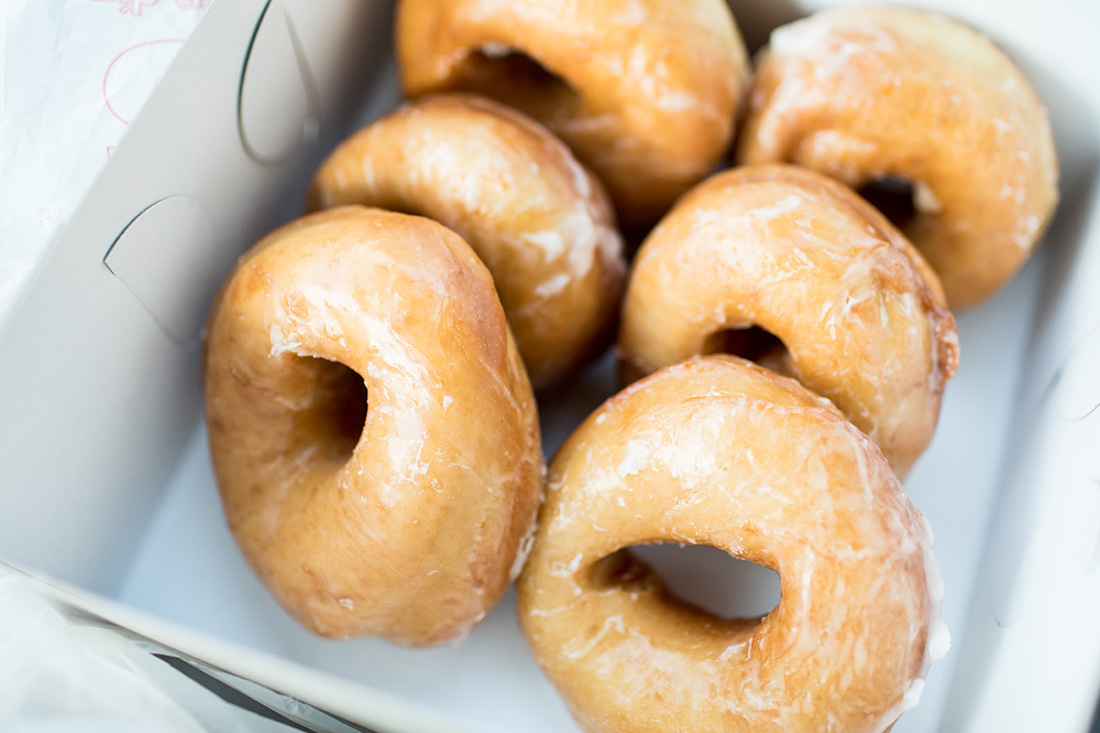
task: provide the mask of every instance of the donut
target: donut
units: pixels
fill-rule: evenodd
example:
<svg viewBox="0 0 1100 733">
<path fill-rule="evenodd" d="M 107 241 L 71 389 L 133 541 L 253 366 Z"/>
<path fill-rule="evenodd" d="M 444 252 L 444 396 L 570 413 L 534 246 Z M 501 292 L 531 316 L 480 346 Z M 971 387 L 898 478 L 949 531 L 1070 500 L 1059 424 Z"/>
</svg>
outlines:
<svg viewBox="0 0 1100 733">
<path fill-rule="evenodd" d="M 608 2 L 533 0 L 402 0 L 397 7 L 395 40 L 401 85 L 409 97 L 446 90 L 476 92 L 521 110 L 561 137 L 607 186 L 623 225 L 633 227 L 652 224 L 677 196 L 708 173 L 729 148 L 739 99 L 747 81 L 747 54 L 731 13 L 723 0 L 612 0 Z"/>
<path fill-rule="evenodd" d="M 638 253 L 624 299 L 618 345 L 624 382 L 701 353 L 726 352 L 744 356 L 796 379 L 833 402 L 879 445 L 899 476 L 903 478 L 931 440 L 937 422 L 944 387 L 958 365 L 958 340 L 954 318 L 944 305 L 938 279 L 919 254 L 875 208 L 840 183 L 809 170 L 787 165 L 762 165 L 732 169 L 711 177 L 683 197 L 646 239 Z"/>
<path fill-rule="evenodd" d="M 950 636 L 938 616 L 942 593 L 927 523 L 906 497 L 878 448 L 823 399 L 791 380 L 735 357 L 710 355 L 667 367 L 610 398 L 569 437 L 550 463 L 546 497 L 529 560 L 517 583 L 517 617 L 532 653 L 582 729 L 591 733 L 637 733 L 660 730 L 744 732 L 777 731 L 882 731 L 919 699 L 928 665 L 946 653 Z M 722 619 L 672 596 L 649 568 L 629 553 L 631 545 L 670 543 L 710 545 L 778 572 L 782 599 L 761 619 Z"/>
<path fill-rule="evenodd" d="M 307 211 L 347 204 L 362 204 L 427 216 L 443 223 L 465 238 L 492 273 L 511 329 L 533 385 L 538 388 L 569 374 L 601 353 L 612 338 L 625 271 L 621 241 L 608 200 L 600 184 L 579 164 L 564 145 L 538 124 L 499 104 L 467 95 L 443 95 L 415 100 L 355 134 L 338 147 L 316 172 L 307 197 Z"/>
<path fill-rule="evenodd" d="M 880 7 L 826 11 L 774 30 L 768 47 L 760 54 L 735 157 L 740 163 L 789 162 L 813 168 L 858 189 L 878 183 L 901 188 L 903 218 L 898 225 L 938 273 L 952 308 L 977 305 L 1006 283 L 1025 262 L 1048 224 L 1058 199 L 1056 154 L 1046 110 L 1024 76 L 989 40 L 959 22 L 918 10 Z"/>
<path fill-rule="evenodd" d="M 404 645 L 423 646 L 459 637 L 486 615 L 516 573 L 521 541 L 532 528 L 540 498 L 543 467 L 534 398 L 487 270 L 460 237 L 436 222 L 424 218 L 360 207 L 341 207 L 302 218 L 269 234 L 244 255 L 216 298 L 206 329 L 204 367 L 205 405 L 210 454 L 228 525 L 254 572 L 293 618 L 323 637 L 382 636 Z"/>
</svg>

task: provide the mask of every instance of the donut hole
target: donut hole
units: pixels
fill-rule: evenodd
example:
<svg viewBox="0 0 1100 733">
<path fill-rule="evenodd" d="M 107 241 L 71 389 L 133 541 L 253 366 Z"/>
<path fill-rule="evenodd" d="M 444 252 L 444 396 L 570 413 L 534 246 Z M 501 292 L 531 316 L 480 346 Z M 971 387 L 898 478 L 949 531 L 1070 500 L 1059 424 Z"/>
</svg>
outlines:
<svg viewBox="0 0 1100 733">
<path fill-rule="evenodd" d="M 858 190 L 859 194 L 874 206 L 897 227 L 904 230 L 919 212 L 915 202 L 916 190 L 911 182 L 896 176 L 884 176 L 872 180 Z"/>
<path fill-rule="evenodd" d="M 780 579 L 778 573 L 762 565 L 735 557 L 716 547 L 705 545 L 681 545 L 673 542 L 630 546 L 600 560 L 593 572 L 597 586 L 635 590 L 650 585 L 656 577 L 677 601 L 692 607 L 705 615 L 722 620 L 754 619 L 763 617 L 776 607 L 780 599 Z"/>
<path fill-rule="evenodd" d="M 368 408 L 367 388 L 362 377 L 353 370 L 342 364 L 315 357 L 298 357 L 300 368 L 307 372 L 311 393 L 308 406 L 296 414 L 296 426 L 298 433 L 315 446 L 318 453 L 334 464 L 342 465 L 350 459 L 364 429 Z"/>
<path fill-rule="evenodd" d="M 786 374 L 790 371 L 786 366 L 788 351 L 781 339 L 765 329 L 754 325 L 744 327 L 724 328 L 713 333 L 704 340 L 703 353 L 708 354 L 721 353 L 734 355 L 756 363 L 778 373 Z"/>
<path fill-rule="evenodd" d="M 469 53 L 458 71 L 454 84 L 459 90 L 481 93 L 509 106 L 516 108 L 546 123 L 563 110 L 573 109 L 581 97 L 572 85 L 527 54 L 506 44 L 487 43 Z"/>
</svg>

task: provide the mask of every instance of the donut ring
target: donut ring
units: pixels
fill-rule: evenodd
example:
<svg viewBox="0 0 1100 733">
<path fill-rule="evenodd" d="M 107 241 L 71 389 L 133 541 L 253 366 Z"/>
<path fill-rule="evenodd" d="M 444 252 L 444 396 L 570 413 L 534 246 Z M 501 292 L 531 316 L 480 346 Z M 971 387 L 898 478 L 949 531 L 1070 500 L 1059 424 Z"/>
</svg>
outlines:
<svg viewBox="0 0 1100 733">
<path fill-rule="evenodd" d="M 563 139 L 606 185 L 625 226 L 653 223 L 678 195 L 707 174 L 729 146 L 739 99 L 746 84 L 748 63 L 744 45 L 726 3 L 721 0 L 614 0 L 600 3 L 578 2 L 475 0 L 403 0 L 398 4 L 395 36 L 401 82 L 408 97 L 446 90 L 477 92 L 525 112 Z"/>
<path fill-rule="evenodd" d="M 205 345 L 205 404 L 211 456 L 228 523 L 248 562 L 283 607 L 305 627 L 327 638 L 377 634 L 407 645 L 427 645 L 454 638 L 470 630 L 501 597 L 515 568 L 520 541 L 531 528 L 540 498 L 542 462 L 534 399 L 487 271 L 460 237 L 430 219 L 346 206 L 300 219 L 266 236 L 244 256 L 223 287 L 210 316 Z M 368 396 L 365 422 L 357 421 Z"/>
<path fill-rule="evenodd" d="M 518 582 L 518 618 L 530 649 L 582 728 L 591 733 L 627 733 L 660 730 L 717 731 L 882 731 L 918 699 L 929 662 L 944 655 L 950 639 L 938 616 L 942 591 L 926 522 L 908 500 L 878 449 L 829 404 L 792 381 L 737 358 L 720 356 L 692 360 L 662 370 L 613 397 L 579 427 L 551 461 L 545 503 L 530 558 Z M 721 620 L 669 595 L 656 575 L 623 548 L 661 542 L 708 544 L 775 570 L 780 575 L 781 601 L 762 619 Z"/>
<path fill-rule="evenodd" d="M 624 299 L 618 345 L 624 379 L 630 379 L 698 354 L 720 351 L 739 353 L 794 378 L 829 399 L 878 444 L 900 477 L 904 477 L 933 437 L 946 381 L 954 374 L 959 354 L 955 320 L 943 305 L 937 279 L 916 251 L 878 211 L 842 184 L 803 168 L 774 165 L 735 169 L 715 175 L 685 195 L 653 231 L 639 250 Z M 781 342 L 758 349 L 751 326 L 763 329 Z"/>
<path fill-rule="evenodd" d="M 358 132 L 338 147 L 316 173 L 307 198 L 307 210 L 355 203 L 425 215 L 442 223 L 464 237 L 492 273 L 511 328 L 533 384 L 537 388 L 558 379 L 594 359 L 610 341 L 623 285 L 625 264 L 610 205 L 600 184 L 576 162 L 569 150 L 541 126 L 503 106 L 465 94 L 425 98 L 409 104 Z"/>
<path fill-rule="evenodd" d="M 774 31 L 768 49 L 760 55 L 737 153 L 740 163 L 793 162 L 824 172 L 857 189 L 873 181 L 899 177 L 913 186 L 913 216 L 901 228 L 939 275 L 952 308 L 976 304 L 988 297 L 1020 269 L 1045 229 L 1058 200 L 1056 154 L 1046 110 L 1025 78 L 989 40 L 959 23 L 937 15 L 900 8 L 861 8 L 822 12 Z"/>
</svg>

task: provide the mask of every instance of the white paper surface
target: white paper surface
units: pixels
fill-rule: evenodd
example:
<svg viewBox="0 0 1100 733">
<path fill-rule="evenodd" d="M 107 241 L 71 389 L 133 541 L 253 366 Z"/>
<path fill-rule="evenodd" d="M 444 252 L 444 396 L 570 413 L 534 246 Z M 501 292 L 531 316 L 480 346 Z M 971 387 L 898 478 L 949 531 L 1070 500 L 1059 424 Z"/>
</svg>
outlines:
<svg viewBox="0 0 1100 733">
<path fill-rule="evenodd" d="M 0 57 L 0 290 L 0 316 L 2 320 L 54 236 L 68 220 L 180 48 L 213 0 L 4 0 L 3 53 Z"/>
</svg>

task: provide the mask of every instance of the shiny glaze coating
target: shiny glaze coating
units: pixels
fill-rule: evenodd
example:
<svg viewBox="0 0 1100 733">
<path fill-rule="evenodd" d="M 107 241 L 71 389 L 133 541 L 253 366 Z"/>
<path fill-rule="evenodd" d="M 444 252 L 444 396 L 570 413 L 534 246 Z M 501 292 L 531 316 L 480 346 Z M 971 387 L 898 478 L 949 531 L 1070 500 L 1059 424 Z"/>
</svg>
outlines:
<svg viewBox="0 0 1100 733">
<path fill-rule="evenodd" d="M 411 97 L 444 90 L 477 92 L 524 111 L 565 141 L 606 185 L 624 226 L 647 225 L 656 220 L 677 196 L 708 173 L 729 147 L 739 101 L 746 84 L 748 62 L 742 39 L 724 0 L 454 0 L 402 0 L 397 7 L 396 38 L 400 77 L 405 91 Z"/>
<path fill-rule="evenodd" d="M 408 645 L 434 644 L 466 634 L 494 606 L 515 573 L 520 544 L 532 525 L 541 493 L 542 461 L 534 398 L 488 272 L 461 238 L 432 220 L 359 207 L 342 207 L 306 217 L 272 232 L 242 257 L 213 306 L 205 341 L 205 405 L 211 457 L 229 526 L 252 568 L 285 609 L 309 630 L 332 639 L 375 634 Z"/>
<path fill-rule="evenodd" d="M 736 155 L 740 163 L 792 162 L 826 173 L 857 189 L 878 179 L 899 178 L 912 186 L 913 217 L 901 227 L 939 275 L 952 309 L 979 303 L 989 297 L 1023 265 L 1047 226 L 1058 199 L 1056 152 L 1045 108 L 1023 75 L 989 40 L 960 23 L 931 13 L 900 8 L 873 7 L 825 11 L 773 31 L 769 47 L 760 54 Z"/>
<path fill-rule="evenodd" d="M 918 700 L 929 663 L 945 653 L 950 639 L 938 616 L 942 590 L 926 522 L 906 497 L 878 448 L 823 399 L 790 380 L 734 357 L 712 355 L 663 369 L 611 398 L 573 433 L 550 463 L 547 492 L 532 552 L 518 583 L 518 617 L 528 645 L 582 728 L 589 733 L 819 731 L 882 732 Z M 620 549 L 659 542 L 707 544 L 775 570 L 780 575 L 781 601 L 762 619 L 722 620 L 672 597 L 647 567 Z"/>
<path fill-rule="evenodd" d="M 349 204 L 361 204 L 428 216 L 462 235 L 490 270 L 532 383 L 538 387 L 562 378 L 595 358 L 610 342 L 624 282 L 623 247 L 606 194 L 597 180 L 577 162 L 569 150 L 543 127 L 507 107 L 469 95 L 438 95 L 411 102 L 354 134 L 334 151 L 315 174 L 306 202 L 309 210 Z"/>
<path fill-rule="evenodd" d="M 932 439 L 946 382 L 955 373 L 959 349 L 954 317 L 946 310 L 936 276 L 912 246 L 880 213 L 842 184 L 794 165 L 745 166 L 715 175 L 684 196 L 645 241 L 636 258 L 623 307 L 618 346 L 624 378 L 631 379 L 698 354 L 729 350 L 753 357 L 721 342 L 754 325 L 778 338 L 782 346 L 762 355 L 760 362 L 796 379 L 833 402 L 880 446 L 897 474 L 903 478 Z"/>
</svg>

